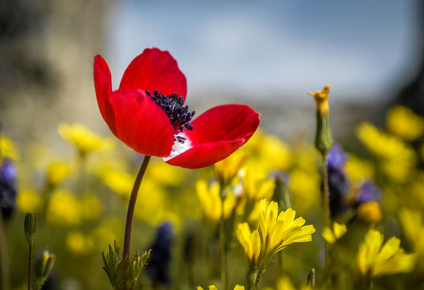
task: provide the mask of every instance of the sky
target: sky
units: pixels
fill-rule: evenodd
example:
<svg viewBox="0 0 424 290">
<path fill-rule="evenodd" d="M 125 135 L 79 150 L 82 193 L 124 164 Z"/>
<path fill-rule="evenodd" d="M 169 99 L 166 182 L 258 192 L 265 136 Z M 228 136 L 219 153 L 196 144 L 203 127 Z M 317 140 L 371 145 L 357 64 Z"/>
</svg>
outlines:
<svg viewBox="0 0 424 290">
<path fill-rule="evenodd" d="M 314 0 L 212 1 L 170 1 L 150 1 L 125 0 L 116 2 L 109 17 L 106 50 L 104 54 L 112 72 L 114 88 L 118 87 L 123 72 L 132 59 L 149 46 L 171 51 L 188 80 L 188 95 L 205 96 L 212 94 L 235 94 L 253 98 L 304 98 L 306 92 L 318 90 L 328 83 L 332 84 L 332 92 L 342 98 L 376 99 L 383 98 L 400 87 L 402 83 L 417 71 L 416 44 L 416 19 L 415 8 L 419 0 L 402 1 L 396 0 L 368 0 L 348 1 L 332 0 L 318 1 Z"/>
</svg>

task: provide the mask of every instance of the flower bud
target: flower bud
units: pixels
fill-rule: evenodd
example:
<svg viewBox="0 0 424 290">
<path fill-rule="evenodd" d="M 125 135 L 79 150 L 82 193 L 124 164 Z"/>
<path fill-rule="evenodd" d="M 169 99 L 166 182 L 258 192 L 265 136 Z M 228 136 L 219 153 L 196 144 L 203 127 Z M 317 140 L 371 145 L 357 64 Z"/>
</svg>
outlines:
<svg viewBox="0 0 424 290">
<path fill-rule="evenodd" d="M 55 259 L 55 256 L 47 250 L 46 250 L 42 252 L 38 258 L 35 263 L 35 268 L 34 289 L 41 289 L 41 288 L 47 279 L 53 267 Z"/>
<path fill-rule="evenodd" d="M 314 93 L 310 92 L 308 93 L 315 98 L 317 111 L 316 110 L 317 122 L 317 127 L 315 139 L 315 144 L 316 148 L 320 151 L 323 156 L 325 156 L 332 146 L 333 142 L 331 130 L 330 125 L 330 112 L 328 102 L 328 94 L 330 90 L 330 85 L 326 85 L 322 91 L 318 91 Z"/>
<path fill-rule="evenodd" d="M 291 207 L 291 200 L 289 191 L 288 191 L 286 179 L 288 178 L 286 174 L 285 176 L 282 174 L 277 174 L 274 179 L 275 185 L 272 200 L 278 203 L 278 206 L 280 211 L 285 211 L 289 208 Z"/>
<path fill-rule="evenodd" d="M 36 214 L 32 212 L 25 214 L 25 216 L 24 227 L 26 239 L 29 245 L 32 244 L 35 236 L 36 224 Z"/>
<path fill-rule="evenodd" d="M 307 285 L 311 288 L 315 288 L 315 270 L 316 269 L 312 268 L 308 276 L 307 283 Z"/>
</svg>

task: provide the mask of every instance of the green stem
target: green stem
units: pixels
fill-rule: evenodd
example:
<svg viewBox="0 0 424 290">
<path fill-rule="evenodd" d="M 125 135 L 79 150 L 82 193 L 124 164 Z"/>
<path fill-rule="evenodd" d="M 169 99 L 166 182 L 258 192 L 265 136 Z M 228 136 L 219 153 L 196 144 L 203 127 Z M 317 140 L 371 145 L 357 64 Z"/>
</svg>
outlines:
<svg viewBox="0 0 424 290">
<path fill-rule="evenodd" d="M 330 204 L 330 193 L 328 180 L 327 161 L 327 154 L 323 154 L 323 165 L 322 172 L 324 196 L 324 205 L 325 225 L 326 227 L 331 228 Z M 326 273 L 329 273 L 330 267 L 330 263 L 329 259 L 330 255 L 329 250 L 329 245 L 327 241 L 325 241 L 325 263 Z"/>
<path fill-rule="evenodd" d="M 0 211 L 0 256 L 1 262 L 0 260 L 1 266 L 0 264 L 1 270 L 1 289 L 8 290 L 10 289 L 9 274 L 9 261 L 7 243 L 4 220 L 2 215 Z"/>
<path fill-rule="evenodd" d="M 227 290 L 228 288 L 228 283 L 227 262 L 227 258 L 225 246 L 225 237 L 224 218 L 223 213 L 222 211 L 222 216 L 220 224 L 220 235 L 219 233 L 220 241 L 220 265 L 221 263 L 220 272 L 221 282 L 222 286 L 221 286 L 223 290 Z"/>
<path fill-rule="evenodd" d="M 259 285 L 260 279 L 264 271 L 263 267 L 261 266 L 258 270 L 256 274 L 254 285 L 253 289 L 256 290 L 257 290 Z"/>
<path fill-rule="evenodd" d="M 152 156 L 144 156 L 142 163 L 138 172 L 132 189 L 127 212 L 125 232 L 124 240 L 123 257 L 129 264 L 129 258 L 131 242 L 132 226 L 135 207 L 138 193 L 140 186 L 150 160 Z M 126 281 L 127 267 L 124 273 L 124 290 L 126 285 Z"/>
<path fill-rule="evenodd" d="M 324 205 L 325 223 L 326 227 L 331 227 L 330 208 L 330 201 L 329 203 L 330 197 L 330 193 L 329 188 L 328 177 L 327 166 L 326 155 L 323 156 L 323 161 L 322 176 L 323 180 L 324 198 Z"/>
<path fill-rule="evenodd" d="M 32 260 L 32 243 L 30 243 L 29 246 L 28 263 L 28 290 L 31 290 L 31 276 Z"/>
</svg>

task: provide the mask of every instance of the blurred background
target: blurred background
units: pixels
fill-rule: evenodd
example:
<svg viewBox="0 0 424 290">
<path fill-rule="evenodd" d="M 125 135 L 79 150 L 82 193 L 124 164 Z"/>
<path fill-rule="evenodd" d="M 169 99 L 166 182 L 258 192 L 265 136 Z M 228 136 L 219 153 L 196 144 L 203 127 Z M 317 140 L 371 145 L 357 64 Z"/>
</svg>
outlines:
<svg viewBox="0 0 424 290">
<path fill-rule="evenodd" d="M 107 132 L 97 108 L 92 77 L 93 55 L 102 54 L 111 68 L 114 88 L 118 87 L 122 75 L 129 62 L 147 47 L 157 47 L 171 52 L 188 79 L 188 104 L 199 113 L 212 105 L 235 102 L 249 104 L 261 113 L 262 124 L 265 129 L 286 138 L 293 131 L 309 131 L 314 122 L 314 117 L 307 118 L 300 115 L 312 113 L 314 104 L 306 92 L 320 89 L 327 83 L 332 84 L 331 101 L 336 137 L 343 138 L 347 136 L 351 127 L 359 121 L 380 116 L 389 104 L 402 101 L 419 113 L 424 112 L 420 96 L 422 91 L 423 19 L 423 6 L 420 1 L 356 1 L 352 3 L 304 1 L 138 1 L 134 0 L 48 1 L 3 0 L 1 4 L 0 75 L 0 106 L 3 130 L 18 140 L 32 138 L 53 143 L 57 135 L 51 136 L 60 121 L 80 121 L 92 128 Z"/>
<path fill-rule="evenodd" d="M 106 59 L 111 70 L 114 90 L 118 88 L 123 73 L 130 62 L 146 48 L 155 47 L 170 51 L 187 77 L 188 85 L 187 104 L 199 114 L 208 108 L 225 103 L 245 103 L 261 113 L 261 130 L 243 147 L 250 157 L 246 164 L 255 170 L 258 186 L 274 180 L 276 172 L 289 178 L 288 187 L 295 211 L 318 229 L 309 248 L 295 247 L 285 255 L 287 272 L 298 287 L 312 268 L 322 269 L 322 230 L 320 157 L 313 145 L 315 130 L 315 102 L 307 92 L 321 90 L 327 84 L 331 84 L 330 101 L 333 136 L 336 142 L 342 144 L 347 156 L 339 146 L 338 170 L 345 170 L 331 190 L 341 195 L 342 210 L 349 209 L 340 222 L 357 221 L 360 195 L 365 192 L 372 206 L 371 221 L 359 225 L 364 232 L 372 222 L 388 237 L 399 236 L 407 252 L 420 249 L 417 269 L 408 276 L 395 276 L 378 282 L 382 289 L 412 289 L 416 285 L 423 286 L 424 252 L 420 241 L 424 241 L 424 174 L 422 167 L 424 155 L 424 106 L 424 1 L 360 0 L 351 2 L 306 0 L 300 1 L 232 1 L 42 0 L 0 0 L 0 202 L 6 226 L 0 227 L 0 252 L 0 263 L 10 266 L 10 284 L 16 289 L 25 289 L 21 273 L 26 267 L 26 245 L 22 229 L 24 213 L 34 210 L 40 219 L 37 231 L 35 252 L 47 247 L 57 256 L 51 289 L 107 289 L 108 282 L 101 268 L 100 252 L 116 239 L 121 243 L 126 206 L 140 157 L 113 137 L 99 113 L 93 83 L 93 57 L 99 53 Z M 209 194 L 198 189 L 197 181 L 213 184 L 214 174 L 211 167 L 199 170 L 189 170 L 168 166 L 159 158 L 153 158 L 138 198 L 133 237 L 134 251 L 155 248 L 154 236 L 160 241 L 163 233 L 174 239 L 172 262 L 178 267 L 170 267 L 175 289 L 194 289 L 194 285 L 208 285 L 218 282 L 216 222 L 210 227 L 206 208 L 211 202 L 200 198 Z M 235 241 L 234 283 L 244 281 L 245 260 L 241 246 Z M 345 272 L 352 274 L 356 253 L 350 243 L 345 243 L 347 253 L 339 254 L 349 266 Z M 400 209 L 416 209 L 410 216 L 420 217 L 415 222 L 397 217 Z M 272 286 L 281 273 L 275 269 L 268 272 L 264 285 Z M 412 108 L 394 107 L 386 120 L 386 112 L 396 103 Z M 236 178 L 237 186 L 242 187 L 248 176 Z M 359 243 L 363 235 L 352 233 L 358 239 L 345 238 Z M 158 289 L 152 281 L 144 289 Z M 253 192 L 260 196 L 262 189 L 254 188 Z M 171 242 L 166 247 L 170 252 Z"/>
</svg>

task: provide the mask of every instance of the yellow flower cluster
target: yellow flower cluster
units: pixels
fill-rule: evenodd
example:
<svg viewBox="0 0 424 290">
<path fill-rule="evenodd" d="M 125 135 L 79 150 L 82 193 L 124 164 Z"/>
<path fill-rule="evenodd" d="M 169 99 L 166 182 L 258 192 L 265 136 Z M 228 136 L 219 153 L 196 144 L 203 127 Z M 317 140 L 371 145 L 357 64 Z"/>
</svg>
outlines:
<svg viewBox="0 0 424 290">
<path fill-rule="evenodd" d="M 387 113 L 386 124 L 388 131 L 405 141 L 410 142 L 416 140 L 424 134 L 424 118 L 415 114 L 412 110 L 406 107 L 397 105 L 389 109 Z"/>
<path fill-rule="evenodd" d="M 389 178 L 395 181 L 403 182 L 414 168 L 417 161 L 417 157 L 415 152 L 409 144 L 405 143 L 397 137 L 385 133 L 369 123 L 362 123 L 357 129 L 357 134 L 359 138 L 366 146 L 370 151 L 373 154 L 377 157 L 382 170 Z"/>
<path fill-rule="evenodd" d="M 95 151 L 100 151 L 109 150 L 113 148 L 115 144 L 112 139 L 102 137 L 96 133 L 90 130 L 83 125 L 78 123 L 72 125 L 64 124 L 60 124 L 58 127 L 58 131 L 61 137 L 66 141 L 77 148 L 81 156 L 85 156 L 89 153 Z"/>
</svg>

